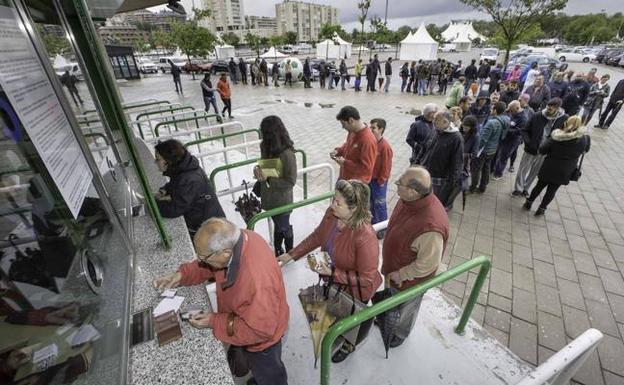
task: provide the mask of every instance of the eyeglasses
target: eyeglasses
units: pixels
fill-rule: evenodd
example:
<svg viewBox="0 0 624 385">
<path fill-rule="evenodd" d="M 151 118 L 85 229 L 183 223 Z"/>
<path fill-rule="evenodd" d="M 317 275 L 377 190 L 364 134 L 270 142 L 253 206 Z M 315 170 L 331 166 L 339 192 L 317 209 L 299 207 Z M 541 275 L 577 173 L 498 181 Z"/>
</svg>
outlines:
<svg viewBox="0 0 624 385">
<path fill-rule="evenodd" d="M 414 189 L 413 187 L 406 185 L 403 184 L 399 181 L 401 180 L 398 180 L 394 182 L 395 185 L 399 187 L 403 187 L 409 189 Z"/>
<path fill-rule="evenodd" d="M 202 255 L 198 253 L 197 254 L 198 259 L 199 259 L 202 261 L 206 261 L 213 257 L 213 256 L 222 252 L 224 250 L 218 250 L 216 251 L 215 251 L 206 256 L 207 255 Z"/>
</svg>

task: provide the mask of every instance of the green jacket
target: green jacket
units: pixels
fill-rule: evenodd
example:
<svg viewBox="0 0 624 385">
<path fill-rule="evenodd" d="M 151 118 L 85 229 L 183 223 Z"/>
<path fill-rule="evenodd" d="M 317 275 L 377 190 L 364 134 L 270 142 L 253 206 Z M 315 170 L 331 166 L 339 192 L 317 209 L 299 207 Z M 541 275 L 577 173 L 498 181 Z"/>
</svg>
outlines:
<svg viewBox="0 0 624 385">
<path fill-rule="evenodd" d="M 282 169 L 280 173 L 280 177 L 268 177 L 266 182 L 261 182 L 261 206 L 263 210 L 268 210 L 286 205 L 293 202 L 293 188 L 296 182 L 297 176 L 297 167 L 295 155 L 292 150 L 288 149 L 280 153 L 280 160 L 282 165 Z"/>
<path fill-rule="evenodd" d="M 453 107 L 458 105 L 460 100 L 464 95 L 464 85 L 458 81 L 456 81 L 453 85 L 447 98 L 445 103 L 447 107 Z"/>
</svg>

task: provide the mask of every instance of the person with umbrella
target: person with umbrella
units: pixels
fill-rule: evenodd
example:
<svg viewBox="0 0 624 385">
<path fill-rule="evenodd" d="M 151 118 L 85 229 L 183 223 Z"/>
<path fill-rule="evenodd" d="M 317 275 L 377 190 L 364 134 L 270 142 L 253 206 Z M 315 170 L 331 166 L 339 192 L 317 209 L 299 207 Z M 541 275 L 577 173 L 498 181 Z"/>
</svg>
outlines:
<svg viewBox="0 0 624 385">
<path fill-rule="evenodd" d="M 238 229 L 234 224 L 223 218 L 212 218 L 204 223 L 194 237 L 194 243 L 197 259 L 180 265 L 176 272 L 158 278 L 153 282 L 156 289 L 161 290 L 183 286 L 199 285 L 209 281 L 215 281 L 218 312 L 206 311 L 193 315 L 190 321 L 191 325 L 199 329 L 206 328 L 212 329 L 215 339 L 230 345 L 229 349 L 242 350 L 243 357 L 249 364 L 253 379 L 248 382 L 260 385 L 287 385 L 287 372 L 281 358 L 282 350 L 282 339 L 288 327 L 289 313 L 284 282 L 279 266 L 270 247 L 262 237 L 253 231 Z"/>
<path fill-rule="evenodd" d="M 435 276 L 448 241 L 450 232 L 447 211 L 432 191 L 432 183 L 430 173 L 422 166 L 410 166 L 396 182 L 399 199 L 389 221 L 383 245 L 382 264 L 382 272 L 385 276 L 386 285 L 398 291 L 402 291 L 422 283 Z M 408 336 L 415 322 L 422 299 L 420 296 L 405 303 L 399 308 L 400 316 L 392 325 L 386 325 L 384 317 L 378 318 L 386 348 L 400 346 Z"/>
<path fill-rule="evenodd" d="M 365 183 L 357 180 L 339 180 L 336 184 L 334 197 L 321 222 L 312 234 L 287 253 L 280 256 L 278 260 L 285 264 L 292 260 L 297 260 L 320 246 L 322 252 L 326 252 L 331 260 L 329 266 L 325 265 L 316 270 L 320 277 L 333 282 L 342 286 L 345 293 L 364 303 L 368 302 L 382 282 L 381 275 L 378 270 L 379 246 L 374 229 L 371 224 L 369 189 Z M 360 325 L 355 344 L 345 339 L 340 347 L 333 355 L 332 362 L 336 363 L 344 360 L 366 336 L 372 324 L 372 319 Z"/>
</svg>

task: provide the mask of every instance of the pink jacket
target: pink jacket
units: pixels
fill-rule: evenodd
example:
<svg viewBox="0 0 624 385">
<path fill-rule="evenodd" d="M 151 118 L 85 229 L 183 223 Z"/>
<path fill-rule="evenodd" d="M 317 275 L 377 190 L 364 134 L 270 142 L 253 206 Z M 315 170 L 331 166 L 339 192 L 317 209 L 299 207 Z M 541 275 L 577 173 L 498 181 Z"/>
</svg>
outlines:
<svg viewBox="0 0 624 385">
<path fill-rule="evenodd" d="M 349 286 L 352 294 L 365 302 L 371 298 L 382 282 L 381 275 L 378 270 L 379 258 L 379 244 L 371 224 L 366 224 L 356 229 L 345 227 L 339 230 L 335 227 L 338 221 L 332 212 L 331 208 L 328 208 L 320 224 L 308 237 L 288 253 L 296 260 L 320 246 L 322 251 L 327 251 L 330 255 L 335 266 L 334 275 L 334 282 Z M 334 246 L 332 250 L 328 250 L 329 242 L 333 230 L 335 231 Z M 356 271 L 359 275 L 362 296 L 360 297 L 358 291 Z"/>
<path fill-rule="evenodd" d="M 242 346 L 251 352 L 258 352 L 272 346 L 282 338 L 288 325 L 289 312 L 282 273 L 272 250 L 263 238 L 251 230 L 241 230 L 241 238 L 235 248 L 230 266 L 226 269 L 215 271 L 201 266 L 197 260 L 181 265 L 178 270 L 182 275 L 181 285 L 190 286 L 213 280 L 216 281 L 218 311 L 212 319 L 211 325 L 214 335 L 219 340 L 237 346 Z"/>
</svg>

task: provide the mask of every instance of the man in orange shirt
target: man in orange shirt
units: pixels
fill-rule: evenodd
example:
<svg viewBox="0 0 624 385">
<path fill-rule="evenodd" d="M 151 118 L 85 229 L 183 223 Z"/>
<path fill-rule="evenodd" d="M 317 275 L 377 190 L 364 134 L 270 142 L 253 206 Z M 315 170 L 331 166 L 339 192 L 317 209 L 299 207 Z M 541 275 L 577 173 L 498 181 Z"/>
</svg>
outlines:
<svg viewBox="0 0 624 385">
<path fill-rule="evenodd" d="M 154 283 L 157 289 L 161 289 L 202 284 L 208 281 L 216 281 L 217 312 L 204 312 L 192 316 L 189 323 L 198 328 L 210 328 L 217 339 L 238 348 L 242 348 L 244 356 L 248 362 L 256 384 L 261 385 L 287 385 L 287 376 L 286 369 L 281 359 L 281 340 L 288 326 L 289 312 L 282 273 L 271 248 L 261 236 L 251 230 L 240 230 L 232 223 L 223 218 L 211 218 L 203 224 L 194 237 L 194 244 L 197 256 L 196 260 L 180 265 L 176 272 L 156 279 Z"/>
<path fill-rule="evenodd" d="M 222 116 L 225 117 L 225 112 L 227 109 L 229 118 L 232 119 L 233 117 L 231 113 L 231 91 L 230 86 L 227 80 L 227 73 L 222 73 L 219 80 L 217 84 L 217 90 L 221 97 L 223 104 L 224 102 L 224 107 L 222 111 Z"/>
<path fill-rule="evenodd" d="M 347 180 L 356 179 L 368 184 L 371 180 L 373 175 L 373 170 L 377 153 L 377 142 L 370 128 L 360 120 L 360 115 L 357 109 L 351 106 L 346 106 L 341 109 L 336 118 L 348 133 L 346 142 L 340 147 L 334 149 L 330 154 L 331 158 L 340 165 L 340 174 L 339 179 L 343 179 Z"/>
<path fill-rule="evenodd" d="M 372 224 L 384 221 L 388 219 L 386 203 L 387 183 L 391 172 L 393 152 L 388 142 L 383 137 L 386 127 L 386 120 L 379 118 L 371 119 L 370 126 L 373 134 L 377 142 L 377 154 L 374 166 L 372 179 L 369 185 L 371 195 L 370 200 L 371 204 Z M 378 233 L 378 237 L 383 238 L 383 231 Z"/>
</svg>

